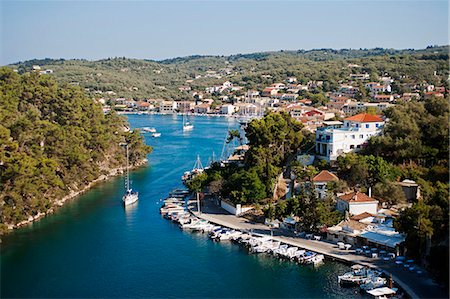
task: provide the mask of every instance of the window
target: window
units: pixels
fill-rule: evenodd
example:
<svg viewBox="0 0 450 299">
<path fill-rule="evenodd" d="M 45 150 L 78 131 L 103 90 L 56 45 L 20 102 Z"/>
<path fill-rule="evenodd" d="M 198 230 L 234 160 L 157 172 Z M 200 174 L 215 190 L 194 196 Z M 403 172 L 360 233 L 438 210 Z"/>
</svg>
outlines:
<svg viewBox="0 0 450 299">
<path fill-rule="evenodd" d="M 365 127 L 368 128 L 371 126 L 368 124 L 366 124 Z"/>
<path fill-rule="evenodd" d="M 361 133 L 359 138 L 362 139 L 364 138 L 364 135 L 362 134 Z"/>
<path fill-rule="evenodd" d="M 356 147 L 354 145 L 350 145 L 350 149 L 354 149 Z"/>
<path fill-rule="evenodd" d="M 380 127 L 379 126 L 379 124 L 376 124 L 376 128 Z"/>
<path fill-rule="evenodd" d="M 359 126 L 359 124 L 357 122 L 356 125 L 357 129 Z"/>
<path fill-rule="evenodd" d="M 356 148 L 359 149 L 361 148 L 361 145 L 357 145 Z"/>
<path fill-rule="evenodd" d="M 355 135 L 351 135 L 352 139 L 355 139 Z"/>
</svg>

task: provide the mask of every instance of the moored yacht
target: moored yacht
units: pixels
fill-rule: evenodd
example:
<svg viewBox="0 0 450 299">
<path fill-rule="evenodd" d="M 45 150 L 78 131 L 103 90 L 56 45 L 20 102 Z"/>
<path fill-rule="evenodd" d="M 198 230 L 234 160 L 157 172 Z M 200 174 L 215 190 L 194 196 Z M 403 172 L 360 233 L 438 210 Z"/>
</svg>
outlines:
<svg viewBox="0 0 450 299">
<path fill-rule="evenodd" d="M 183 115 L 183 131 L 189 131 L 193 129 L 194 127 L 187 119 L 184 113 Z"/>
<path fill-rule="evenodd" d="M 131 184 L 129 178 L 129 157 L 128 144 L 126 144 L 126 154 L 127 158 L 126 173 L 126 182 L 125 180 L 126 191 L 122 198 L 124 205 L 129 205 L 135 203 L 138 199 L 138 192 L 133 191 L 131 188 Z"/>
</svg>

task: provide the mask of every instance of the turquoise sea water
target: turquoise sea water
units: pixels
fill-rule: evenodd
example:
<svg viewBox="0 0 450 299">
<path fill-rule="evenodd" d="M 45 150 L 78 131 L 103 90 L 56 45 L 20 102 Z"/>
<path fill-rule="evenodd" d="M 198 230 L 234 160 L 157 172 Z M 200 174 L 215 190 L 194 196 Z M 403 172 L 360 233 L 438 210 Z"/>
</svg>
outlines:
<svg viewBox="0 0 450 299">
<path fill-rule="evenodd" d="M 198 153 L 205 165 L 213 150 L 219 156 L 228 127 L 237 129 L 238 123 L 234 119 L 199 117 L 191 119 L 195 127 L 192 132 L 182 133 L 182 116 L 132 115 L 128 117 L 132 127 L 154 126 L 163 135 L 159 138 L 146 137 L 147 144 L 154 146 L 154 151 L 149 157 L 150 166 L 131 173 L 133 187 L 141 193 L 138 203 L 128 210 L 121 205 L 121 197 L 124 191 L 123 177 L 115 178 L 99 185 L 78 198 L 69 202 L 56 213 L 4 237 L 1 246 L 1 297 L 84 297 L 194 297 L 259 297 L 336 298 L 361 297 L 356 288 L 340 288 L 335 277 L 349 269 L 346 265 L 330 261 L 317 268 L 297 265 L 265 256 L 249 255 L 246 250 L 234 244 L 213 242 L 203 235 L 183 232 L 175 224 L 162 218 L 159 213 L 159 200 L 165 197 L 170 190 L 181 185 L 180 178 L 184 171 L 192 168 Z"/>
</svg>

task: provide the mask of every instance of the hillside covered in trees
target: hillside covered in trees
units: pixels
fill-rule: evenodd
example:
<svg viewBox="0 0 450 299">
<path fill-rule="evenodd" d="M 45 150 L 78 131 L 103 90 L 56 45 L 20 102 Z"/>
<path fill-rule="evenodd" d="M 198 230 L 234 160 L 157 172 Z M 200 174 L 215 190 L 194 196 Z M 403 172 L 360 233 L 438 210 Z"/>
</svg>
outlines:
<svg viewBox="0 0 450 299">
<path fill-rule="evenodd" d="M 0 232 L 11 226 L 54 208 L 58 201 L 69 194 L 81 190 L 91 182 L 100 176 L 109 174 L 110 170 L 123 167 L 126 161 L 124 150 L 119 144 L 125 142 L 129 143 L 131 152 L 130 162 L 135 165 L 140 163 L 152 149 L 145 145 L 139 131 L 129 132 L 125 119 L 113 113 L 104 115 L 101 107 L 85 95 L 84 91 L 79 88 L 59 84 L 52 78 L 34 73 L 19 75 L 4 66 L 0 71 L 0 217 Z"/>
<path fill-rule="evenodd" d="M 373 49 L 343 49 L 339 50 L 327 49 L 271 52 L 225 56 L 193 56 L 157 61 L 121 58 L 110 58 L 96 61 L 55 59 L 32 60 L 15 64 L 9 66 L 22 73 L 32 70 L 32 66 L 40 66 L 42 70 L 50 69 L 54 72 L 50 74 L 60 82 L 79 86 L 85 89 L 90 96 L 105 97 L 188 99 L 190 94 L 177 88 L 187 85 L 193 90 L 204 90 L 205 87 L 221 83 L 227 80 L 246 89 L 261 89 L 270 84 L 281 81 L 290 76 L 295 76 L 301 84 L 313 80 L 322 80 L 327 83 L 321 88 L 323 92 L 332 91 L 341 83 L 346 82 L 350 73 L 368 73 L 374 81 L 381 74 L 387 73 L 400 83 L 425 82 L 439 86 L 445 83 L 448 73 L 448 46 L 442 47 L 431 47 L 421 50 L 398 50 L 377 48 Z M 394 85 L 394 90 L 399 93 L 408 91 L 402 90 L 402 85 Z M 349 68 L 349 64 L 355 67 Z"/>
</svg>

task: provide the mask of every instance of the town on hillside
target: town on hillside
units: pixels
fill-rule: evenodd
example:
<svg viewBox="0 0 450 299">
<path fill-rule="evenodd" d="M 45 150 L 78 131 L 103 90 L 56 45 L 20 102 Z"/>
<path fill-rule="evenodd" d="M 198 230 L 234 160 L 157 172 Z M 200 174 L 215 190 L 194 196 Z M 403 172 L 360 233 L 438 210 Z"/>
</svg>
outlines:
<svg viewBox="0 0 450 299">
<path fill-rule="evenodd" d="M 391 85 L 395 80 L 388 76 L 382 77 L 376 82 L 371 82 L 368 74 L 358 74 L 358 76 L 349 75 L 349 83 L 341 84 L 336 91 L 324 93 L 325 98 L 321 98 L 322 94 L 316 96 L 314 92 L 327 82 L 321 81 L 310 81 L 305 84 L 298 83 L 296 77 L 288 77 L 284 82 L 274 83 L 261 90 L 247 90 L 228 81 L 221 84 L 208 87 L 204 90 L 192 90 L 190 86 L 179 86 L 180 90 L 187 91 L 192 96 L 190 100 L 137 99 L 117 98 L 97 98 L 96 100 L 103 105 L 105 112 L 112 110 L 127 112 L 171 114 L 176 113 L 191 113 L 197 115 L 215 115 L 245 117 L 253 117 L 263 115 L 265 111 L 286 111 L 293 117 L 303 123 L 311 131 L 330 125 L 336 126 L 339 124 L 332 121 L 340 120 L 344 117 L 367 111 L 373 114 L 377 114 L 389 107 L 393 106 L 397 103 L 409 101 L 413 99 L 427 99 L 431 97 L 443 97 L 446 93 L 445 87 L 425 83 L 409 84 L 404 86 L 412 91 L 401 94 L 392 93 Z M 362 94 L 368 95 L 368 99 L 364 101 L 361 100 Z M 313 93 L 312 99 L 302 95 Z"/>
</svg>

